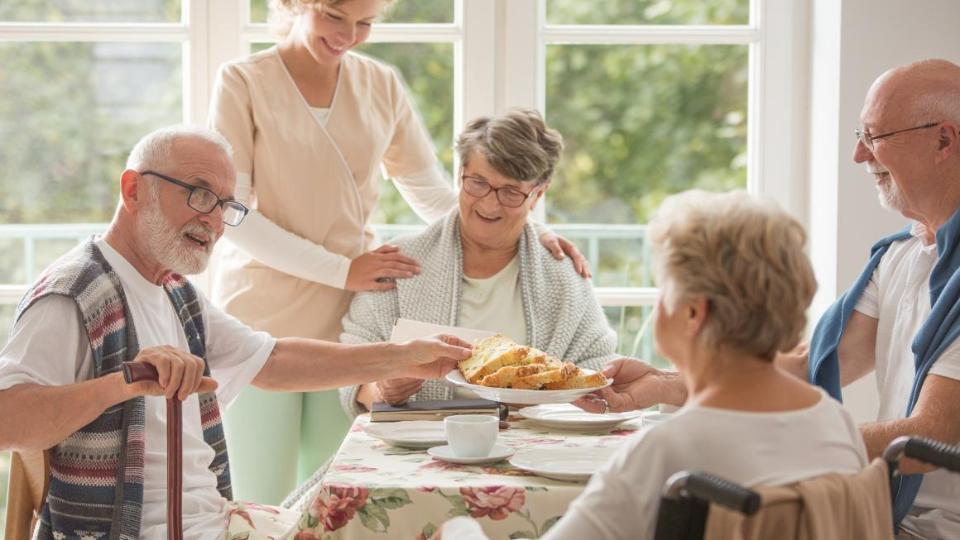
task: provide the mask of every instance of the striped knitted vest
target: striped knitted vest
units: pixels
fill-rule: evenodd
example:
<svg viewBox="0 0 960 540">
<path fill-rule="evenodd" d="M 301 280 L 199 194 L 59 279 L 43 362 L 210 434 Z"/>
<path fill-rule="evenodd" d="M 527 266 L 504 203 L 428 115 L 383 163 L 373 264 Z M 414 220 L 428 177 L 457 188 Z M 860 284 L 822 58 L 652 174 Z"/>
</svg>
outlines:
<svg viewBox="0 0 960 540">
<path fill-rule="evenodd" d="M 139 539 L 144 476 L 145 399 L 139 397 L 106 409 L 102 415 L 61 442 L 51 450 L 49 489 L 36 535 L 41 539 Z M 17 308 L 16 320 L 39 299 L 52 293 L 71 297 L 77 304 L 90 345 L 95 378 L 119 371 L 121 363 L 135 358 L 139 350 L 136 333 L 119 279 L 94 243 L 90 240 L 69 252 L 48 268 L 27 293 Z M 197 293 L 185 278 L 171 273 L 162 283 L 182 324 L 192 354 L 205 359 L 205 335 Z M 215 450 L 215 457 L 209 467 L 216 476 L 220 493 L 227 499 L 232 498 L 227 452 L 216 395 L 212 393 L 199 395 L 203 439 Z M 204 374 L 210 376 L 209 366 L 205 366 Z"/>
</svg>

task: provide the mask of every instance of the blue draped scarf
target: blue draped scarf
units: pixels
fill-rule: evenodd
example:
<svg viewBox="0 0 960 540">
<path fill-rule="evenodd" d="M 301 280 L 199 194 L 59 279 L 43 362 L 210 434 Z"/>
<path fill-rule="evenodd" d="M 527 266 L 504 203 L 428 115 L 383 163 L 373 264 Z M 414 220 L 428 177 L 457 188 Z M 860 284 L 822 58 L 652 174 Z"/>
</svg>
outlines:
<svg viewBox="0 0 960 540">
<path fill-rule="evenodd" d="M 914 356 L 915 375 L 905 415 L 912 413 L 924 381 L 930 369 L 946 348 L 960 336 L 960 233 L 960 209 L 936 232 L 936 244 L 939 258 L 932 271 L 929 279 L 931 313 L 921 326 L 912 343 L 911 350 Z M 822 387 L 835 399 L 841 400 L 841 390 L 837 349 L 843 332 L 858 301 L 884 254 L 892 243 L 910 238 L 908 229 L 882 239 L 871 248 L 870 258 L 863 272 L 849 289 L 827 310 L 818 323 L 810 343 L 809 377 L 811 382 Z M 923 475 L 915 474 L 898 477 L 891 486 L 894 518 L 897 525 L 906 516 L 921 486 Z"/>
</svg>

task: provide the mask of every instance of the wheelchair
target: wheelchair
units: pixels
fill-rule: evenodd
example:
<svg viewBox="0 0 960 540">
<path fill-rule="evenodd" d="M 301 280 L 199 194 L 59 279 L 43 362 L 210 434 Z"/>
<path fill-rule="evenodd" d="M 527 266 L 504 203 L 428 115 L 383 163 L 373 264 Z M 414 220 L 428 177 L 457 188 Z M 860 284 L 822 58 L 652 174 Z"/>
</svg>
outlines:
<svg viewBox="0 0 960 540">
<path fill-rule="evenodd" d="M 654 540 L 703 540 L 711 505 L 718 505 L 750 517 L 761 509 L 761 495 L 755 491 L 706 472 L 696 471 L 681 471 L 671 476 L 665 484 L 662 493 L 655 532 Z M 899 460 L 905 457 L 954 472 L 960 472 L 960 447 L 948 445 L 934 440 L 917 437 L 898 437 L 884 450 L 883 459 L 887 464 L 890 481 L 897 477 Z"/>
</svg>

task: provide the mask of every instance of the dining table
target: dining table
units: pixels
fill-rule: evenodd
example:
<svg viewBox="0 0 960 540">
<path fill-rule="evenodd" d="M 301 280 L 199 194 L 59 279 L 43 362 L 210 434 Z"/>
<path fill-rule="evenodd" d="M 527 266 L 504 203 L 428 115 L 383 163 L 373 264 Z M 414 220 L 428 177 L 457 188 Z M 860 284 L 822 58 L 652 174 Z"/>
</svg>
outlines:
<svg viewBox="0 0 960 540">
<path fill-rule="evenodd" d="M 391 445 L 367 433 L 365 429 L 370 423 L 369 415 L 360 415 L 356 419 L 322 479 L 304 501 L 295 536 L 298 540 L 350 540 L 396 538 L 424 540 L 436 537 L 445 521 L 458 516 L 469 516 L 477 520 L 489 538 L 538 538 L 562 517 L 568 506 L 585 488 L 586 480 L 560 480 L 543 477 L 512 465 L 509 461 L 472 465 L 455 464 L 433 458 L 423 449 L 411 449 Z M 512 411 L 501 426 L 497 443 L 515 449 L 517 456 L 546 456 L 578 448 L 593 456 L 600 465 L 643 425 L 644 417 L 633 418 L 607 431 L 577 432 L 548 427 L 525 418 Z"/>
</svg>

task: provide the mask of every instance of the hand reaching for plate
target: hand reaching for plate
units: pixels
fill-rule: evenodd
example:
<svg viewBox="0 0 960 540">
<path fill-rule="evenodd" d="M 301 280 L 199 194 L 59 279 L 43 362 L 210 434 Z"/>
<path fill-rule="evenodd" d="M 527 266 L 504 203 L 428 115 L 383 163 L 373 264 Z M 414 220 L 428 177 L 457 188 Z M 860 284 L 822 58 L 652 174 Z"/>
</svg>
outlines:
<svg viewBox="0 0 960 540">
<path fill-rule="evenodd" d="M 604 375 L 613 380 L 612 385 L 578 399 L 573 404 L 589 412 L 599 413 L 614 412 L 623 412 L 646 408 L 662 403 L 681 406 L 686 398 L 686 390 L 679 374 L 657 369 L 644 362 L 630 358 L 622 358 L 610 362 L 603 370 Z"/>
</svg>

